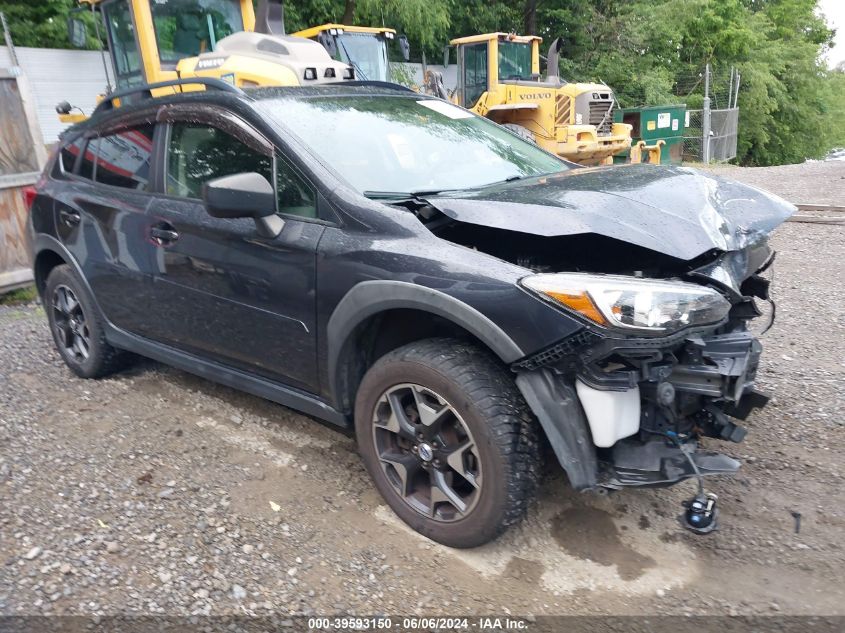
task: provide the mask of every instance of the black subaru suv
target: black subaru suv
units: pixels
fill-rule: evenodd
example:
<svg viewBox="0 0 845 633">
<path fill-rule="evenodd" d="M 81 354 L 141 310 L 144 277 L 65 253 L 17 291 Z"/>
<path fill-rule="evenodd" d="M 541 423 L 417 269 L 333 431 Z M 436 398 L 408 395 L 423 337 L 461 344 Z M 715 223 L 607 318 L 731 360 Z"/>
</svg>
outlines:
<svg viewBox="0 0 845 633">
<path fill-rule="evenodd" d="M 89 120 L 66 131 L 32 197 L 30 228 L 35 276 L 56 346 L 72 372 L 87 379 L 107 375 L 137 353 L 255 394 L 355 432 L 364 463 L 387 503 L 406 523 L 432 539 L 460 548 L 481 545 L 521 519 L 536 488 L 543 444 L 549 445 L 575 490 L 665 485 L 696 477 L 700 490 L 685 512 L 687 526 L 702 533 L 715 527 L 714 499 L 701 489 L 701 476 L 735 472 L 738 461 L 700 447 L 702 436 L 740 442 L 746 431 L 737 423 L 767 401 L 753 386 L 762 346 L 747 328 L 769 291 L 763 271 L 774 258 L 766 236 L 794 210 L 790 204 L 755 189 L 685 168 L 640 165 L 588 169 L 567 163 L 464 109 L 389 84 L 363 83 L 327 87 L 242 90 L 209 80 L 206 89 L 162 98 L 124 98 L 120 108 L 107 99 Z"/>
</svg>

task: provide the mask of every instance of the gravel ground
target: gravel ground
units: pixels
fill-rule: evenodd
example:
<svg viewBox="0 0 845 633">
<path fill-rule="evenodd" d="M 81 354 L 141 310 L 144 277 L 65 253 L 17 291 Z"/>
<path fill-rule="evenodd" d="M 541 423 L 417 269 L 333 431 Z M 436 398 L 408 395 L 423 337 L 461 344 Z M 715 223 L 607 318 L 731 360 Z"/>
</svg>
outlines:
<svg viewBox="0 0 845 633">
<path fill-rule="evenodd" d="M 845 576 L 843 482 L 845 342 L 845 305 L 841 292 L 845 258 L 845 227 L 786 223 L 775 235 L 778 320 L 766 337 L 760 386 L 775 396 L 770 407 L 750 417 L 747 442 L 722 447 L 745 463 L 738 477 L 710 480 L 722 507 L 722 528 L 705 538 L 681 530 L 675 518 L 695 487 L 688 482 L 667 490 L 625 491 L 605 496 L 573 493 L 553 467 L 526 522 L 492 544 L 470 551 L 455 551 L 432 543 L 405 528 L 380 501 L 360 463 L 352 439 L 285 408 L 146 360 L 111 378 L 89 382 L 72 376 L 53 349 L 43 312 L 38 306 L 0 307 L 0 614 L 331 614 L 335 613 L 468 614 L 845 614 L 841 593 Z M 797 534 L 795 512 L 802 516 Z"/>
<path fill-rule="evenodd" d="M 729 165 L 712 166 L 705 168 L 709 171 L 768 190 L 796 204 L 817 204 L 845 206 L 845 161 L 833 161 L 821 162 L 817 161 L 799 164 L 771 167 L 747 168 Z"/>
</svg>

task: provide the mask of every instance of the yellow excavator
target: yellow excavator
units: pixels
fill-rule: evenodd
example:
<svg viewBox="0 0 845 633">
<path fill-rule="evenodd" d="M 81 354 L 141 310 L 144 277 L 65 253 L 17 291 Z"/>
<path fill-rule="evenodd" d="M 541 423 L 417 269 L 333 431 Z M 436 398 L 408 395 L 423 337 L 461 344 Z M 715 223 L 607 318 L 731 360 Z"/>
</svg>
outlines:
<svg viewBox="0 0 845 633">
<path fill-rule="evenodd" d="M 490 33 L 450 40 L 457 50 L 457 88 L 452 98 L 454 102 L 507 127 L 520 136 L 534 142 L 541 147 L 568 160 L 587 165 L 612 164 L 612 156 L 631 147 L 631 125 L 613 122 L 614 93 L 604 84 L 566 82 L 558 76 L 560 39 L 553 41 L 547 59 L 547 77 L 541 80 L 539 45 L 543 38 L 503 33 Z M 448 98 L 437 78 L 426 77 L 426 85 L 439 96 Z M 638 163 L 638 152 L 631 152 Z"/>
<path fill-rule="evenodd" d="M 329 23 L 295 32 L 291 35 L 314 40 L 321 44 L 332 58 L 349 64 L 354 67 L 356 78 L 361 80 L 390 81 L 388 48 L 393 41 L 398 44 L 403 60 L 408 62 L 410 53 L 410 47 L 406 35 L 398 35 L 394 29 L 383 27 L 364 27 Z"/>
<path fill-rule="evenodd" d="M 193 78 L 219 79 L 240 87 L 313 85 L 356 79 L 354 67 L 348 63 L 333 59 L 320 43 L 303 38 L 285 35 L 283 6 L 278 3 L 261 0 L 255 10 L 252 0 L 79 0 L 92 11 L 100 13 L 104 23 L 117 91 L 145 84 L 158 84 Z M 87 36 L 87 24 L 76 15 L 69 20 L 69 36 L 74 46 L 83 46 Z M 62 121 L 72 123 L 86 119 L 85 113 L 74 113 L 71 104 L 63 102 L 56 107 Z M 204 85 L 181 85 L 177 86 L 161 86 L 151 91 L 152 96 L 160 96 L 178 90 L 203 90 Z M 99 20 L 95 18 L 94 23 L 98 28 Z"/>
</svg>

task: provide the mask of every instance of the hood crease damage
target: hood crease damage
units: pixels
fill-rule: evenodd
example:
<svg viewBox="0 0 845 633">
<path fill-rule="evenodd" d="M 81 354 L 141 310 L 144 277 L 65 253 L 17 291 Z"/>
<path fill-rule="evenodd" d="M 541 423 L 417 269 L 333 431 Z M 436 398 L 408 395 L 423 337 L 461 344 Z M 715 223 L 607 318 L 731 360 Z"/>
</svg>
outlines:
<svg viewBox="0 0 845 633">
<path fill-rule="evenodd" d="M 763 265 L 767 256 L 739 256 L 739 252 L 765 243 L 768 235 L 795 211 L 794 205 L 758 189 L 688 168 L 632 165 L 609 168 L 576 168 L 557 174 L 460 192 L 447 192 L 425 197 L 423 208 L 415 210 L 423 222 L 438 236 L 538 271 L 583 270 L 594 272 L 632 272 L 662 276 L 686 273 L 703 266 L 707 269 L 699 272 L 737 290 L 738 282 L 747 275 L 750 264 Z"/>
</svg>

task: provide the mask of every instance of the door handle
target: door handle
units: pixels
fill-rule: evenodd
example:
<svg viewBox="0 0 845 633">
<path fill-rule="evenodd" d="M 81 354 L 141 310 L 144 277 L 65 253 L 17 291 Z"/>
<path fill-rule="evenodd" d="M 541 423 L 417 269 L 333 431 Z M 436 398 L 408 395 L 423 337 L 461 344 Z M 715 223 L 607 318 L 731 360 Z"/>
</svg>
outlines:
<svg viewBox="0 0 845 633">
<path fill-rule="evenodd" d="M 174 242 L 178 239 L 179 235 L 171 226 L 167 225 L 165 226 L 155 226 L 151 228 L 150 233 L 151 237 L 160 245 L 165 245 Z"/>
<path fill-rule="evenodd" d="M 60 209 L 59 214 L 62 222 L 68 226 L 74 226 L 78 225 L 81 221 L 81 217 L 79 213 L 75 211 L 71 211 L 66 209 Z"/>
</svg>

